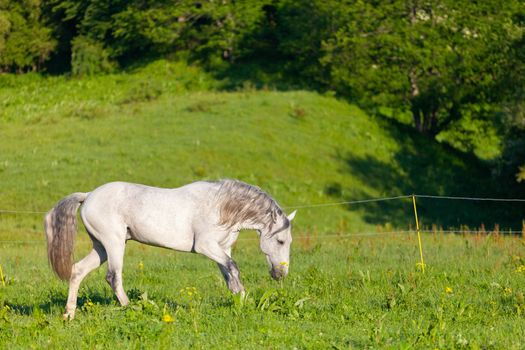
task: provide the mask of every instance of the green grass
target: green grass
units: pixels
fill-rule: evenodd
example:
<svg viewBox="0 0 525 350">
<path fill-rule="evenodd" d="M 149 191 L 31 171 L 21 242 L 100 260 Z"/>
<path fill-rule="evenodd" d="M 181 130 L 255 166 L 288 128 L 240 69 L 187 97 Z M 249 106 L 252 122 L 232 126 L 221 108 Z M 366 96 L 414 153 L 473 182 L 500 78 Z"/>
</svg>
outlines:
<svg viewBox="0 0 525 350">
<path fill-rule="evenodd" d="M 0 344 L 2 348 L 161 348 L 463 348 L 524 348 L 523 287 L 525 281 L 524 240 L 513 237 L 425 235 L 423 240 L 428 269 L 424 275 L 417 269 L 418 251 L 414 234 L 361 236 L 365 232 L 403 230 L 413 227 L 412 203 L 407 199 L 384 202 L 299 209 L 294 225 L 292 268 L 289 278 L 282 284 L 271 281 L 253 233 L 244 233 L 234 252 L 250 296 L 244 301 L 230 295 L 214 263 L 199 255 L 183 254 L 130 243 L 125 260 L 125 287 L 133 302 L 127 308 L 119 307 L 104 280 L 104 267 L 91 274 L 81 286 L 78 317 L 74 322 L 61 322 L 68 287 L 54 278 L 47 264 L 41 214 L 0 213 L 0 265 L 7 276 L 7 286 L 0 286 Z M 0 210 L 48 211 L 62 197 L 76 191 L 89 191 L 106 182 L 121 180 L 173 188 L 200 179 L 237 178 L 262 187 L 289 211 L 296 206 L 417 193 L 452 195 L 499 196 L 498 184 L 492 180 L 488 166 L 472 156 L 441 145 L 385 118 L 371 117 L 351 104 L 312 92 L 256 90 L 248 86 L 238 91 L 222 91 L 224 85 L 195 67 L 160 60 L 130 72 L 80 79 L 35 76 L 0 76 Z M 419 198 L 418 209 L 423 227 L 494 227 L 522 229 L 523 208 L 516 204 L 451 202 Z M 85 234 L 79 233 L 76 257 L 81 258 L 89 248 Z M 167 314 L 175 320 L 170 324 L 162 320 Z"/>
<path fill-rule="evenodd" d="M 215 264 L 202 256 L 180 253 L 134 244 L 129 245 L 125 260 L 124 283 L 132 303 L 126 308 L 120 307 L 104 280 L 105 268 L 97 269 L 84 282 L 80 290 L 79 309 L 74 322 L 61 321 L 68 286 L 54 278 L 46 262 L 44 242 L 18 245 L 1 245 L 3 266 L 9 283 L 0 289 L 0 344 L 5 348 L 218 348 L 309 348 L 459 348 L 520 349 L 525 346 L 524 291 L 525 275 L 523 239 L 481 236 L 425 235 L 424 240 L 427 268 L 424 274 L 415 266 L 418 256 L 417 241 L 414 235 L 343 238 L 296 238 L 293 250 L 290 276 L 281 284 L 270 279 L 263 256 L 258 250 L 255 235 L 244 233 L 234 250 L 248 294 L 245 301 L 230 295 Z M 78 251 L 84 253 L 88 247 L 85 236 L 80 236 Z M 163 322 L 168 314 L 175 322 Z"/>
<path fill-rule="evenodd" d="M 218 84 L 199 69 L 182 64 L 160 60 L 141 68 L 127 73 L 113 74 L 82 79 L 70 78 L 66 76 L 46 77 L 36 74 L 26 74 L 18 76 L 5 74 L 0 76 L 0 121 L 30 124 L 43 123 L 49 124 L 65 118 L 92 119 L 102 118 L 121 111 L 123 107 L 142 102 L 152 102 L 164 94 L 179 94 L 197 90 L 207 90 Z"/>
</svg>

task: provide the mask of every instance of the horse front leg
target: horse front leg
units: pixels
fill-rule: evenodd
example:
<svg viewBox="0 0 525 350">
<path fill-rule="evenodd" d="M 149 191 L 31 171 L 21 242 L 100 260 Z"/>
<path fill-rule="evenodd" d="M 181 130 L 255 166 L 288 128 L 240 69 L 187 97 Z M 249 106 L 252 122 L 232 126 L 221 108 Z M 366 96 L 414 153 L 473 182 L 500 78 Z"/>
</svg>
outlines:
<svg viewBox="0 0 525 350">
<path fill-rule="evenodd" d="M 221 264 L 222 263 L 217 263 L 221 271 L 229 289 L 235 294 L 240 293 L 244 293 L 244 287 L 240 280 L 240 273 L 236 263 L 233 259 L 229 258 L 225 265 Z"/>
<path fill-rule="evenodd" d="M 241 282 L 240 277 L 240 272 L 234 260 L 223 249 L 218 243 L 213 242 L 197 243 L 196 241 L 195 247 L 195 251 L 208 257 L 216 262 L 223 276 L 230 291 L 235 294 L 240 293 L 244 293 L 244 287 Z"/>
</svg>

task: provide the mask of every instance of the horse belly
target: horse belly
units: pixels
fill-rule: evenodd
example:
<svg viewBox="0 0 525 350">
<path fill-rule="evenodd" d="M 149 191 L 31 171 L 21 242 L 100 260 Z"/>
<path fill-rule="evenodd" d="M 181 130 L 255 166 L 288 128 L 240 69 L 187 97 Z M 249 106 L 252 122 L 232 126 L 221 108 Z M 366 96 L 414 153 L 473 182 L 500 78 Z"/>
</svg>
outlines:
<svg viewBox="0 0 525 350">
<path fill-rule="evenodd" d="M 193 246 L 193 233 L 191 230 L 189 225 L 181 225 L 181 223 L 173 222 L 173 220 L 156 220 L 145 220 L 140 223 L 135 223 L 128 226 L 128 238 L 145 244 L 182 251 L 191 251 Z"/>
</svg>

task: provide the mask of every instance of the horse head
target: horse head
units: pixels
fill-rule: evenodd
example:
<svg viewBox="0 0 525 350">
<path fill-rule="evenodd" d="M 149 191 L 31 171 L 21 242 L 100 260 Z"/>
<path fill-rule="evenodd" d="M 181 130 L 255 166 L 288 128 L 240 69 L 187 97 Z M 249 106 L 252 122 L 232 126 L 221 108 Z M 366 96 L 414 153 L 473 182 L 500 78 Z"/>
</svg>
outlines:
<svg viewBox="0 0 525 350">
<path fill-rule="evenodd" d="M 290 248 L 292 240 L 291 229 L 291 222 L 295 216 L 296 210 L 287 216 L 279 209 L 271 212 L 273 224 L 259 230 L 260 240 L 260 248 L 265 255 L 270 268 L 270 274 L 275 280 L 279 280 L 285 277 L 288 273 L 290 254 Z"/>
</svg>

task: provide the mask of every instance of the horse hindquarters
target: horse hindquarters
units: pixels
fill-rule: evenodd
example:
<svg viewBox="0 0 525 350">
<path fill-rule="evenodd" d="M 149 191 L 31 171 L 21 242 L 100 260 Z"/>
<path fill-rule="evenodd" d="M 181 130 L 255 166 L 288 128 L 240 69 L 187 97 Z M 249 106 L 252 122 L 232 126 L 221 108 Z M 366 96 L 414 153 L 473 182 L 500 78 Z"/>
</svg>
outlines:
<svg viewBox="0 0 525 350">
<path fill-rule="evenodd" d="M 64 280 L 69 280 L 69 290 L 64 319 L 73 319 L 75 314 L 78 289 L 81 282 L 86 275 L 104 262 L 106 258 L 106 254 L 104 249 L 97 240 L 92 237 L 93 245 L 93 249 L 84 259 L 73 265 L 73 258 L 74 238 L 77 231 L 76 212 L 82 202 L 86 199 L 88 194 L 84 193 L 75 193 L 63 199 L 46 215 L 44 223 L 48 246 L 48 254 L 49 260 L 54 270 L 58 277 Z"/>
</svg>

